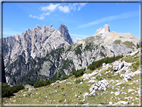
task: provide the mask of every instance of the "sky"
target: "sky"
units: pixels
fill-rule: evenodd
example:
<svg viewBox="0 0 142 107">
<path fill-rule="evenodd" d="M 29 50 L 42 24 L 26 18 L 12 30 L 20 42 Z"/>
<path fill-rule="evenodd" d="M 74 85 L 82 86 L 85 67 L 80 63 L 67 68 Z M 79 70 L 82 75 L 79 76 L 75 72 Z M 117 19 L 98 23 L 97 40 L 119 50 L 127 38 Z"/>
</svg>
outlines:
<svg viewBox="0 0 142 107">
<path fill-rule="evenodd" d="M 67 26 L 69 34 L 70 34 L 73 40 L 76 38 L 82 39 L 87 37 L 92 36 L 95 34 L 96 30 L 102 27 L 103 28 L 105 24 L 108 24 L 110 28 L 110 32 L 114 31 L 118 33 L 128 33 L 128 32 L 137 37 L 140 37 L 140 24 L 139 26 L 140 20 L 139 21 L 140 13 L 140 4 L 138 3 L 3 3 L 3 37 L 13 36 L 17 34 L 21 35 L 23 31 L 24 33 L 27 29 L 31 29 L 30 30 L 38 24 L 42 29 L 43 24 L 44 25 L 48 26 L 53 25 L 54 29 L 58 29 L 59 28 L 61 24 L 65 24 Z"/>
</svg>

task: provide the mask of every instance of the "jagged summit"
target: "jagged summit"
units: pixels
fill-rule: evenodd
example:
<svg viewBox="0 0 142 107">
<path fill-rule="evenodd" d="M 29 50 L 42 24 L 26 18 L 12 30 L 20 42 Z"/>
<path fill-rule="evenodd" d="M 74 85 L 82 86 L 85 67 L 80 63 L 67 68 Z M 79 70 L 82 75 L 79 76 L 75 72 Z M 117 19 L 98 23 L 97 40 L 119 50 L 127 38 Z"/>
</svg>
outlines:
<svg viewBox="0 0 142 107">
<path fill-rule="evenodd" d="M 110 32 L 110 29 L 108 24 L 105 24 L 104 27 L 105 30 Z"/>
<path fill-rule="evenodd" d="M 42 29 L 41 28 L 37 23 L 36 28 Z"/>
<path fill-rule="evenodd" d="M 66 26 L 67 25 L 61 24 L 59 28 L 59 31 L 63 34 L 66 32 L 68 32 L 68 30 Z"/>
<path fill-rule="evenodd" d="M 110 30 L 109 25 L 105 24 L 104 27 L 105 28 L 101 28 L 97 29 L 96 34 L 95 32 L 95 36 L 97 34 L 102 34 L 100 33 L 107 34 L 111 31 Z"/>
<path fill-rule="evenodd" d="M 64 37 L 65 39 L 65 41 L 70 42 L 68 43 L 73 44 L 73 41 L 69 33 L 68 32 L 68 28 L 65 26 L 67 25 L 61 24 L 58 30 L 59 30 Z"/>
<path fill-rule="evenodd" d="M 53 26 L 52 23 L 49 27 L 50 28 L 54 27 Z"/>
<path fill-rule="evenodd" d="M 29 55 L 33 57 L 31 58 L 39 57 L 43 57 L 48 53 L 55 49 L 68 45 L 72 44 L 73 42 L 71 37 L 68 32 L 68 28 L 64 25 L 62 24 L 59 29 L 54 29 L 52 24 L 49 26 L 43 25 L 42 28 L 37 24 L 32 30 L 28 29 L 20 35 L 14 35 L 14 37 L 9 40 L 14 42 L 9 42 L 8 39 L 10 38 L 4 38 L 6 43 L 5 44 L 7 49 L 3 48 L 6 50 L 6 54 L 4 55 L 5 63 L 6 65 L 9 61 L 11 63 L 16 60 L 19 55 L 23 54 L 23 55 L 27 62 L 28 61 Z M 11 58 L 10 60 L 8 59 L 9 57 Z M 27 50 L 28 48 L 28 52 Z"/>
</svg>

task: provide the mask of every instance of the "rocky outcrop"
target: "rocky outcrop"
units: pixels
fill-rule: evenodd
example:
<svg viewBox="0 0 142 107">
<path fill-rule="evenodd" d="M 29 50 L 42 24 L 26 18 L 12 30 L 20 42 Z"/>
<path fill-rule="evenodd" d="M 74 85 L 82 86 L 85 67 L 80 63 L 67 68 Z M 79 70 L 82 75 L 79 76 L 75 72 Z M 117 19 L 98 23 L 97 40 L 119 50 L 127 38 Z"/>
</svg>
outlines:
<svg viewBox="0 0 142 107">
<path fill-rule="evenodd" d="M 105 24 L 104 27 L 105 28 L 101 28 L 97 29 L 96 34 L 95 32 L 95 36 L 98 35 L 102 34 L 101 35 L 103 39 L 110 31 L 109 26 L 110 25 Z"/>
<path fill-rule="evenodd" d="M 102 91 L 100 90 L 106 91 L 107 87 L 109 84 L 105 79 L 94 83 L 90 88 L 91 89 L 89 89 L 91 93 L 88 95 L 93 96 L 95 95 L 95 93 L 96 90 Z"/>
</svg>

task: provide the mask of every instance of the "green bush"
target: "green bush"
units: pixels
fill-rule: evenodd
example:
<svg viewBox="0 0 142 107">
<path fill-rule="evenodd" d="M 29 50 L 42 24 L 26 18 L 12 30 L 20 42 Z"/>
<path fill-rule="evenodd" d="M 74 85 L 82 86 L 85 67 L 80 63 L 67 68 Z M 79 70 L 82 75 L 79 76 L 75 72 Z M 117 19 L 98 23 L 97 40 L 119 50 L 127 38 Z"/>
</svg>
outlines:
<svg viewBox="0 0 142 107">
<path fill-rule="evenodd" d="M 68 75 L 64 75 L 61 79 L 62 80 L 64 80 L 68 78 L 69 76 Z"/>
<path fill-rule="evenodd" d="M 81 82 L 83 82 L 83 78 L 82 80 L 80 79 L 79 79 L 74 82 L 77 84 Z"/>
<path fill-rule="evenodd" d="M 34 83 L 33 82 L 31 82 L 27 84 L 34 86 Z"/>
<path fill-rule="evenodd" d="M 96 79 L 100 81 L 104 79 L 105 78 L 103 78 L 99 76 L 97 76 Z"/>
<path fill-rule="evenodd" d="M 40 80 L 41 81 L 37 81 L 35 84 L 34 82 L 34 87 L 37 88 L 43 86 L 49 85 L 54 82 L 56 81 L 49 80 L 45 80 L 47 81 Z"/>
<path fill-rule="evenodd" d="M 103 59 L 97 61 L 91 62 L 93 63 L 89 65 L 88 68 L 88 69 L 93 70 L 100 67 L 100 65 L 101 67 L 103 63 L 107 63 L 105 64 L 110 63 L 111 63 L 123 57 L 122 54 L 121 56 L 118 56 L 114 57 L 116 56 L 111 57 L 107 57 Z"/>
<path fill-rule="evenodd" d="M 24 86 L 20 85 L 16 85 L 12 87 L 11 87 L 8 85 L 3 85 L 2 88 L 2 97 L 8 97 L 13 95 L 13 93 L 15 93 L 22 89 L 24 89 Z"/>
<path fill-rule="evenodd" d="M 78 71 L 73 71 L 73 75 L 75 75 L 75 77 L 78 77 L 84 74 L 84 72 L 86 69 L 85 67 L 84 69 L 76 70 Z"/>
</svg>

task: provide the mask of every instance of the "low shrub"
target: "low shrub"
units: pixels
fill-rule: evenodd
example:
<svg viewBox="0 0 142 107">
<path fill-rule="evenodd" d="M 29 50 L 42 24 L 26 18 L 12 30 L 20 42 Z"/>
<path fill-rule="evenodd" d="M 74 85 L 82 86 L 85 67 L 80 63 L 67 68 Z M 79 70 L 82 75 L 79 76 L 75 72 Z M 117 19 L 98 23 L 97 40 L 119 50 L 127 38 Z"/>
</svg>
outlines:
<svg viewBox="0 0 142 107">
<path fill-rule="evenodd" d="M 116 56 L 111 57 L 107 57 L 103 59 L 97 61 L 91 62 L 93 63 L 89 65 L 88 68 L 88 69 L 93 70 L 100 67 L 100 65 L 101 67 L 103 63 L 107 63 L 105 64 L 110 63 L 111 63 L 123 57 L 123 55 L 119 56 L 114 57 Z"/>
<path fill-rule="evenodd" d="M 47 81 L 39 80 L 41 81 L 36 81 L 38 82 L 34 83 L 34 86 L 35 88 L 43 86 L 49 85 L 54 82 L 56 81 L 49 80 L 45 80 Z"/>
<path fill-rule="evenodd" d="M 100 81 L 104 79 L 105 78 L 103 78 L 99 76 L 97 76 L 96 79 Z"/>
<path fill-rule="evenodd" d="M 34 86 L 34 83 L 33 82 L 31 82 L 27 84 Z"/>
<path fill-rule="evenodd" d="M 3 85 L 2 88 L 2 97 L 8 97 L 13 95 L 13 93 L 15 93 L 22 89 L 24 89 L 24 86 L 20 85 L 16 85 L 12 87 L 11 87 L 8 85 Z"/>
<path fill-rule="evenodd" d="M 62 80 L 64 80 L 68 78 L 69 76 L 68 75 L 64 75 L 61 79 Z"/>
<path fill-rule="evenodd" d="M 81 82 L 83 82 L 83 78 L 82 80 L 80 79 L 79 79 L 74 82 L 77 84 Z"/>
<path fill-rule="evenodd" d="M 84 74 L 84 72 L 86 69 L 85 67 L 84 69 L 76 70 L 78 71 L 73 71 L 73 75 L 75 75 L 75 77 L 78 77 Z"/>
</svg>

